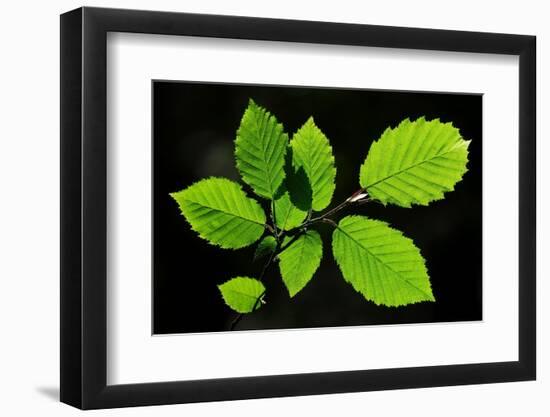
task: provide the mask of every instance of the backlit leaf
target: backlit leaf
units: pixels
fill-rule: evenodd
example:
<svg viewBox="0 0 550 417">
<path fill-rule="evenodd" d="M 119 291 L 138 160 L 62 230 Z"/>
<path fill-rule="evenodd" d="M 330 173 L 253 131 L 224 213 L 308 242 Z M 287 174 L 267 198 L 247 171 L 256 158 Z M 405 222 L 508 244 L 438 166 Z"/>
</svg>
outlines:
<svg viewBox="0 0 550 417">
<path fill-rule="evenodd" d="M 236 277 L 218 286 L 219 289 L 226 304 L 235 311 L 241 313 L 249 313 L 258 309 L 261 305 L 261 298 L 265 292 L 265 287 L 261 282 L 255 279 L 247 277 Z"/>
<path fill-rule="evenodd" d="M 290 230 L 300 225 L 305 219 L 307 215 L 307 211 L 301 210 L 292 203 L 289 192 L 285 187 L 283 194 L 277 197 L 274 203 L 274 211 L 275 221 L 278 228 L 284 230 Z"/>
<path fill-rule="evenodd" d="M 244 182 L 251 186 L 255 193 L 264 198 L 273 199 L 285 176 L 284 167 L 285 155 L 289 137 L 284 133 L 282 124 L 278 123 L 275 117 L 258 105 L 251 99 L 242 119 L 237 134 L 235 145 L 236 164 Z"/>
<path fill-rule="evenodd" d="M 319 234 L 313 230 L 309 230 L 294 241 L 285 249 L 279 255 L 279 265 L 282 278 L 291 297 L 297 294 L 311 279 L 318 268 L 322 257 L 322 242 Z M 283 242 L 283 247 L 294 239 L 287 236 Z"/>
<path fill-rule="evenodd" d="M 371 145 L 367 157 L 360 170 L 360 185 L 368 191 L 369 196 L 385 204 L 389 203 L 408 208 L 413 204 L 426 205 L 433 201 L 444 198 L 444 193 L 454 190 L 455 184 L 461 180 L 467 169 L 469 141 L 465 141 L 461 136 L 459 130 L 450 123 L 443 123 L 438 120 L 426 121 L 423 117 L 413 122 L 406 118 L 397 128 L 387 128 L 380 138 Z"/>
<path fill-rule="evenodd" d="M 399 231 L 390 227 L 387 223 L 361 216 L 347 216 L 340 221 L 333 234 L 332 248 L 334 256 L 340 268 L 345 280 L 367 299 L 378 305 L 399 306 L 425 301 L 435 301 L 432 291 L 424 259 L 411 239 L 406 237 Z"/>
<path fill-rule="evenodd" d="M 333 153 L 329 142 L 327 138 L 315 124 L 313 118 L 310 117 L 307 121 L 294 135 L 290 143 L 293 153 L 293 164 L 296 169 L 303 168 L 309 180 L 312 192 L 312 202 L 311 206 L 314 211 L 320 211 L 327 207 L 330 203 L 335 189 L 335 181 L 336 171 Z"/>
<path fill-rule="evenodd" d="M 274 236 L 268 235 L 261 240 L 256 248 L 254 256 L 254 260 L 258 260 L 267 256 L 268 256 L 275 251 L 277 246 L 277 242 Z"/>
<path fill-rule="evenodd" d="M 264 232 L 266 218 L 263 209 L 256 201 L 246 196 L 239 184 L 224 178 L 211 177 L 200 181 L 179 192 L 170 194 L 178 204 L 181 212 L 193 229 L 204 239 L 223 248 L 237 249 L 250 245 L 259 239 Z"/>
<path fill-rule="evenodd" d="M 311 209 L 312 195 L 311 185 L 303 167 L 295 168 L 292 163 L 292 157 L 293 153 L 291 145 L 289 146 L 286 154 L 285 169 L 286 177 L 275 198 L 274 205 L 274 214 L 277 227 L 283 230 L 290 230 L 300 225 L 305 219 L 309 210 Z"/>
</svg>

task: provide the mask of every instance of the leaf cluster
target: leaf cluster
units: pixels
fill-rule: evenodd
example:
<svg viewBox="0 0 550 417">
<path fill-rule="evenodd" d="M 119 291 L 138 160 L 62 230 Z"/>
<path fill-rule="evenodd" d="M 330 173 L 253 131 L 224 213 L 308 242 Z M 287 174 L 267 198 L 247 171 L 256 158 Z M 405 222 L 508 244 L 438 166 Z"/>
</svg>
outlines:
<svg viewBox="0 0 550 417">
<path fill-rule="evenodd" d="M 225 249 L 239 249 L 257 243 L 254 259 L 268 259 L 259 277 L 234 277 L 218 286 L 226 304 L 240 314 L 250 313 L 260 308 L 265 301 L 265 287 L 262 281 L 266 270 L 273 262 L 277 262 L 282 280 L 290 297 L 296 296 L 312 279 L 320 265 L 323 254 L 323 241 L 314 226 L 322 222 L 333 225 L 332 252 L 346 282 L 367 300 L 383 306 L 401 306 L 424 301 L 435 301 L 424 259 L 413 241 L 385 222 L 358 215 L 348 215 L 337 222 L 332 218 L 345 208 L 374 200 L 407 208 L 413 205 L 426 205 L 443 198 L 446 192 L 452 191 L 467 170 L 469 141 L 463 139 L 458 129 L 437 119 L 429 121 L 422 117 L 414 121 L 407 119 L 394 128 L 389 127 L 372 145 L 359 171 L 359 189 L 343 202 L 329 209 L 336 186 L 336 167 L 332 145 L 311 116 L 291 137 L 286 133 L 283 125 L 269 111 L 250 100 L 241 120 L 235 139 L 236 166 L 245 185 L 269 207 L 267 214 L 258 200 L 249 196 L 240 184 L 225 178 L 212 177 L 201 180 L 171 195 L 192 229 L 207 242 Z"/>
</svg>

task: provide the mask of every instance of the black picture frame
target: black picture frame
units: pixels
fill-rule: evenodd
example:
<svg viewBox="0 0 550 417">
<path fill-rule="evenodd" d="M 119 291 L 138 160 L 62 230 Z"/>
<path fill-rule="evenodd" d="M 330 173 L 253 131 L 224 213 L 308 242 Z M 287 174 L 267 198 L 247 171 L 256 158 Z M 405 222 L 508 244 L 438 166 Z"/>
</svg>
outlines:
<svg viewBox="0 0 550 417">
<path fill-rule="evenodd" d="M 61 15 L 61 353 L 61 401 L 82 409 L 90 409 L 288 396 L 534 380 L 536 376 L 536 149 L 536 38 L 531 36 L 287 20 L 84 7 Z M 334 372 L 118 385 L 107 385 L 107 291 L 106 278 L 107 211 L 106 198 L 107 183 L 106 42 L 108 32 L 122 32 L 328 44 L 515 55 L 519 56 L 519 301 L 519 361 Z"/>
</svg>

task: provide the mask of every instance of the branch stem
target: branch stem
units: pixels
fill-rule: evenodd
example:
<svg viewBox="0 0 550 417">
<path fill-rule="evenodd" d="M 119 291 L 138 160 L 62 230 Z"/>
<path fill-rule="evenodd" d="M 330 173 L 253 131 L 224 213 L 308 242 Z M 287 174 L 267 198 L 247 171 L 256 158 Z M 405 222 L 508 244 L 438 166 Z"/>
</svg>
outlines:
<svg viewBox="0 0 550 417">
<path fill-rule="evenodd" d="M 364 189 L 360 189 L 354 193 L 340 204 L 317 217 L 307 219 L 299 228 L 305 228 L 315 223 L 324 221 L 326 219 L 344 209 L 350 205 L 356 203 L 362 203 L 370 200 L 367 197 Z M 364 196 L 360 195 L 364 193 Z"/>
</svg>

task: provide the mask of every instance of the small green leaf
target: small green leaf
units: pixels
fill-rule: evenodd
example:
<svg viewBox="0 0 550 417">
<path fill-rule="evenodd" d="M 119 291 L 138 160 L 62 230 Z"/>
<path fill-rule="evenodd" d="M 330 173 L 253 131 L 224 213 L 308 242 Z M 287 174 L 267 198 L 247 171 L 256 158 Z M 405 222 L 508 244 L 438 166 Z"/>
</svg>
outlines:
<svg viewBox="0 0 550 417">
<path fill-rule="evenodd" d="M 378 305 L 395 306 L 400 306 L 423 301 L 435 301 L 432 291 L 424 259 L 411 239 L 404 236 L 401 232 L 390 227 L 387 223 L 361 216 L 347 216 L 341 220 L 333 235 L 332 247 L 334 256 L 341 270 L 345 280 L 367 299 Z"/>
<path fill-rule="evenodd" d="M 289 192 L 284 187 L 283 194 L 277 197 L 274 202 L 274 212 L 275 222 L 278 228 L 284 230 L 290 230 L 302 224 L 307 215 L 307 211 L 301 210 L 292 203 Z"/>
<path fill-rule="evenodd" d="M 303 212 L 309 211 L 312 207 L 312 203 L 313 193 L 309 179 L 303 167 L 295 167 L 293 164 L 293 150 L 291 146 L 288 146 L 285 163 L 285 170 L 286 176 L 283 185 L 280 189 L 281 192 L 288 191 L 290 199 L 293 205 Z"/>
<path fill-rule="evenodd" d="M 178 204 L 181 212 L 194 230 L 204 239 L 213 244 L 218 245 L 223 248 L 237 249 L 250 245 L 259 239 L 264 232 L 266 218 L 263 209 L 256 201 L 248 197 L 237 183 L 224 178 L 211 177 L 200 181 L 179 192 L 170 194 Z"/>
<path fill-rule="evenodd" d="M 290 143 L 293 151 L 293 165 L 297 168 L 303 167 L 310 183 L 312 191 L 312 203 L 311 207 L 316 211 L 320 211 L 327 207 L 330 203 L 335 189 L 335 184 L 336 170 L 331 146 L 327 138 L 315 124 L 311 116 L 306 122 L 294 135 Z"/>
<path fill-rule="evenodd" d="M 265 292 L 265 287 L 261 282 L 255 279 L 247 277 L 236 277 L 218 286 L 224 300 L 227 305 L 238 313 L 249 313 L 261 307 L 261 299 Z"/>
<path fill-rule="evenodd" d="M 288 136 L 283 130 L 283 126 L 277 122 L 276 118 L 263 108 L 258 105 L 251 99 L 239 126 L 235 143 L 235 152 L 237 167 L 244 182 L 251 186 L 255 193 L 264 198 L 273 199 L 285 177 L 284 167 L 286 150 L 288 143 Z"/>
<path fill-rule="evenodd" d="M 258 245 L 255 251 L 254 257 L 254 261 L 265 257 L 269 255 L 275 251 L 277 246 L 277 242 L 274 236 L 268 235 L 261 240 Z"/>
<path fill-rule="evenodd" d="M 322 257 L 322 242 L 319 234 L 313 230 L 309 230 L 298 238 L 279 254 L 279 266 L 282 278 L 291 297 L 297 294 L 311 279 L 318 268 Z M 294 239 L 287 236 L 283 242 L 283 247 Z"/>
<path fill-rule="evenodd" d="M 290 230 L 300 225 L 305 219 L 311 207 L 312 197 L 312 193 L 311 186 L 303 167 L 296 169 L 292 163 L 292 157 L 293 153 L 291 145 L 289 146 L 286 154 L 285 169 L 286 176 L 282 186 L 279 189 L 275 198 L 273 211 L 277 228 L 284 230 Z"/>
<path fill-rule="evenodd" d="M 469 141 L 464 140 L 457 129 L 450 123 L 443 123 L 438 120 L 426 121 L 423 117 L 413 122 L 406 118 L 397 128 L 387 128 L 380 138 L 371 145 L 367 157 L 360 170 L 360 185 L 368 191 L 369 196 L 385 204 L 389 203 L 408 208 L 413 204 L 427 205 L 431 202 L 444 198 L 444 193 L 454 190 L 455 184 L 461 180 L 467 169 Z"/>
</svg>

